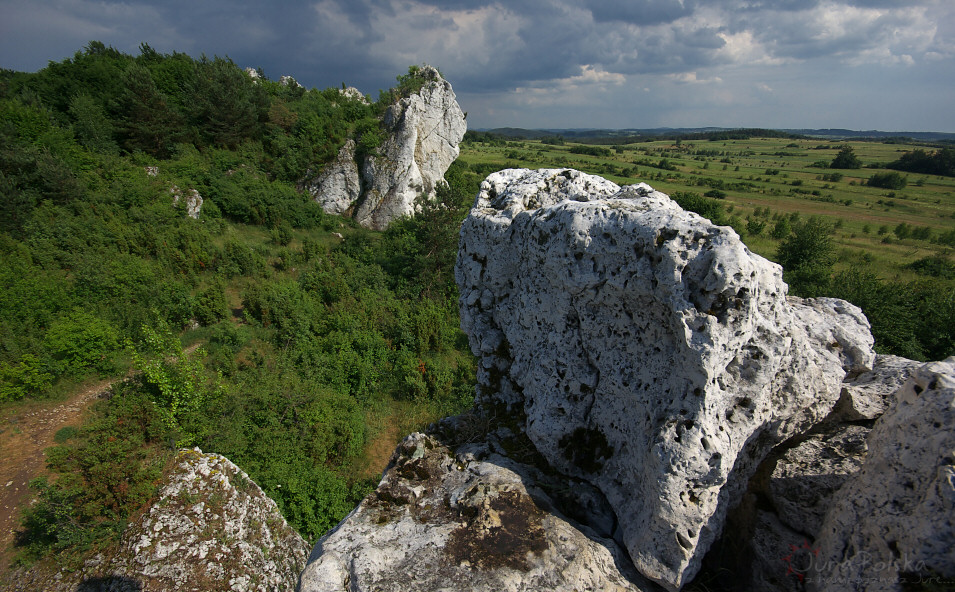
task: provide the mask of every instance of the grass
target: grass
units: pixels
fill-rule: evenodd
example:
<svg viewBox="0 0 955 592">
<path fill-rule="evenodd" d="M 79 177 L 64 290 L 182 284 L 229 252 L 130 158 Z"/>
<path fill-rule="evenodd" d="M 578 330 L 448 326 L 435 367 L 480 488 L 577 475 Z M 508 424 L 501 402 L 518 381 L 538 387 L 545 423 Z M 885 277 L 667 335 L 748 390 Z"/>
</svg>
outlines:
<svg viewBox="0 0 955 592">
<path fill-rule="evenodd" d="M 839 254 L 838 271 L 861 263 L 871 264 L 885 279 L 906 280 L 916 276 L 904 266 L 923 257 L 936 254 L 952 259 L 952 247 L 923 240 L 896 237 L 894 230 L 899 224 L 930 228 L 933 236 L 955 229 L 955 178 L 909 174 L 906 188 L 894 191 L 864 185 L 870 176 L 887 170 L 865 166 L 885 164 L 898 158 L 905 152 L 925 146 L 868 142 L 849 142 L 865 168 L 850 170 L 836 170 L 812 166 L 821 162 L 830 163 L 844 143 L 817 139 L 755 138 L 742 140 L 676 142 L 664 140 L 612 147 L 609 158 L 570 153 L 573 144 L 549 145 L 534 141 L 513 141 L 498 145 L 471 142 L 463 144 L 460 159 L 473 168 L 573 168 L 604 177 L 619 184 L 644 182 L 668 194 L 684 191 L 702 194 L 716 187 L 723 192 L 726 212 L 736 220 L 733 225 L 753 251 L 772 259 L 779 242 L 768 236 L 774 218 L 786 214 L 819 215 L 837 227 L 834 236 Z M 757 235 L 745 232 L 746 220 L 755 216 L 767 221 L 767 229 Z M 823 178 L 833 172 L 844 175 L 837 181 Z M 675 170 L 658 168 L 663 159 Z"/>
</svg>

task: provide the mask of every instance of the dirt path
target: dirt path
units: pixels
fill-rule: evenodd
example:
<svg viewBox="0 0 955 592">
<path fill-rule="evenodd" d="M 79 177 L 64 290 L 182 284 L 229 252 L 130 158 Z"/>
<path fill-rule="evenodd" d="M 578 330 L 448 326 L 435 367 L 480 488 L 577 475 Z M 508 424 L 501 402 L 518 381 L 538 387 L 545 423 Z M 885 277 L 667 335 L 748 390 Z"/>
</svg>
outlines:
<svg viewBox="0 0 955 592">
<path fill-rule="evenodd" d="M 18 527 L 22 509 L 33 501 L 33 493 L 27 486 L 32 479 L 46 473 L 45 448 L 54 445 L 54 434 L 64 427 L 71 426 L 79 427 L 85 412 L 98 397 L 107 391 L 113 380 L 93 382 L 64 401 L 28 403 L 21 407 L 9 410 L 0 418 L 0 571 L 5 571 L 14 554 L 12 547 L 14 532 Z"/>
</svg>

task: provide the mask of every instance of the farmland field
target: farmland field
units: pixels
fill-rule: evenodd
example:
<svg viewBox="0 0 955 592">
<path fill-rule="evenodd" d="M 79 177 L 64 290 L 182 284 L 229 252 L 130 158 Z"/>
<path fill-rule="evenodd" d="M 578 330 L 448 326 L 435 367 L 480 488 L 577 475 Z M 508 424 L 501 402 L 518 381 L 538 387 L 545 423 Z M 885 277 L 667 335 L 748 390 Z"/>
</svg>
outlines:
<svg viewBox="0 0 955 592">
<path fill-rule="evenodd" d="M 889 172 L 881 166 L 918 147 L 931 152 L 932 148 L 911 144 L 852 141 L 848 142 L 817 139 L 756 138 L 741 140 L 662 140 L 604 147 L 584 146 L 600 155 L 574 153 L 584 145 L 567 142 L 559 146 L 535 140 L 464 142 L 459 159 L 482 174 L 503 168 L 567 167 L 602 176 L 622 185 L 643 182 L 672 196 L 680 191 L 720 198 L 728 221 L 753 251 L 774 260 L 779 240 L 771 236 L 775 224 L 783 217 L 819 215 L 833 226 L 837 256 L 836 271 L 864 265 L 885 279 L 903 281 L 918 277 L 907 265 L 930 256 L 939 256 L 951 261 L 953 249 L 942 236 L 955 230 L 955 178 L 905 173 L 907 183 L 903 189 L 891 190 L 866 185 L 871 175 Z M 839 170 L 827 167 L 847 143 L 862 162 L 862 168 Z"/>
</svg>

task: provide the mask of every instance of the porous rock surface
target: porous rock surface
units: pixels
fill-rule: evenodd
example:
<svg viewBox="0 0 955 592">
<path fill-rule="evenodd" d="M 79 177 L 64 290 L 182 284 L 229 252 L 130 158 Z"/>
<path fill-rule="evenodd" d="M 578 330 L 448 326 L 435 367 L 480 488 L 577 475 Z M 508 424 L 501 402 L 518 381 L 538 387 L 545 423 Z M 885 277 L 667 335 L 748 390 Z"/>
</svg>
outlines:
<svg viewBox="0 0 955 592">
<path fill-rule="evenodd" d="M 363 227 L 382 230 L 396 217 L 415 214 L 415 201 L 420 195 L 431 200 L 446 171 L 459 154 L 459 144 L 466 130 L 465 116 L 458 103 L 451 85 L 432 66 L 424 66 L 415 74 L 427 80 L 421 89 L 388 108 L 382 122 L 387 135 L 375 154 L 366 156 L 357 164 L 354 144 L 344 146 L 335 161 L 326 166 L 318 175 L 303 182 L 302 186 L 329 213 L 352 215 Z M 354 98 L 354 94 L 347 90 L 342 96 Z"/>
<path fill-rule="evenodd" d="M 155 592 L 227 590 L 249 592 L 279 592 L 293 589 L 307 557 L 309 545 L 288 525 L 275 504 L 248 476 L 225 457 L 193 449 L 179 451 L 174 467 L 164 478 L 157 500 L 146 513 L 126 528 L 117 547 L 92 557 L 79 570 L 61 570 L 52 575 L 41 570 L 20 574 L 13 585 L 12 590 L 46 590 L 52 592 Z"/>
<path fill-rule="evenodd" d="M 774 445 L 824 419 L 838 399 L 845 374 L 870 370 L 874 356 L 868 324 L 860 310 L 847 302 L 829 300 L 805 301 L 787 298 L 780 267 L 750 252 L 730 228 L 715 226 L 644 184 L 626 187 L 572 170 L 505 170 L 488 176 L 462 229 L 456 276 L 461 294 L 461 323 L 480 362 L 478 377 L 483 396 L 520 409 L 527 419 L 523 430 L 548 462 L 560 471 L 589 481 L 604 494 L 618 516 L 622 539 L 636 567 L 645 576 L 675 591 L 693 577 L 706 550 L 719 534 L 729 505 L 735 504 L 757 466 Z"/>
<path fill-rule="evenodd" d="M 880 417 L 891 403 L 896 393 L 922 363 L 893 355 L 878 355 L 871 370 L 860 374 L 845 382 L 841 396 L 833 412 L 832 420 L 845 422 L 854 421 L 874 420 Z"/>
<path fill-rule="evenodd" d="M 395 592 L 452 590 L 495 591 L 648 591 L 656 588 L 642 580 L 628 563 L 625 554 L 615 543 L 555 512 L 550 496 L 537 486 L 541 477 L 532 468 L 495 453 L 485 444 L 459 447 L 456 453 L 433 437 L 416 433 L 407 437 L 398 448 L 377 491 L 363 501 L 342 523 L 318 542 L 301 577 L 298 592 Z"/>
<path fill-rule="evenodd" d="M 818 541 L 817 552 L 805 578 L 810 589 L 821 591 L 901 591 L 904 583 L 934 585 L 940 590 L 955 585 L 955 356 L 946 360 L 920 366 L 896 395 L 893 403 L 875 425 L 867 441 L 869 451 L 863 465 L 834 496 Z"/>
</svg>

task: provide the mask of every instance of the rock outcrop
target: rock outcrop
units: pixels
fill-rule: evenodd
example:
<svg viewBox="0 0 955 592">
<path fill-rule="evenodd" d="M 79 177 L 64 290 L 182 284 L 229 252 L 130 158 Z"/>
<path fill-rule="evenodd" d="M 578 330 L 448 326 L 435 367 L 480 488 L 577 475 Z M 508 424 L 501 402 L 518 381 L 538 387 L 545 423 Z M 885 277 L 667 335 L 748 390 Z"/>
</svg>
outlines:
<svg viewBox="0 0 955 592">
<path fill-rule="evenodd" d="M 448 168 L 459 154 L 458 145 L 467 129 L 464 114 L 457 102 L 452 87 L 434 67 L 424 66 L 414 74 L 425 80 L 421 89 L 388 108 L 381 122 L 385 137 L 376 154 L 358 157 L 354 142 L 346 143 L 334 161 L 325 166 L 319 174 L 300 184 L 329 213 L 352 215 L 362 226 L 382 230 L 396 217 L 415 214 L 415 199 L 421 196 L 432 199 Z M 345 98 L 355 98 L 352 89 L 345 89 L 342 93 Z"/>
<path fill-rule="evenodd" d="M 198 219 L 200 215 L 203 202 L 203 199 L 196 189 L 191 189 L 184 191 L 174 184 L 170 191 L 173 197 L 173 207 L 184 207 L 186 215 L 194 219 Z"/>
<path fill-rule="evenodd" d="M 98 591 L 107 592 L 170 592 L 182 590 L 219 590 L 274 592 L 293 589 L 307 558 L 308 544 L 288 525 L 276 506 L 248 476 L 225 457 L 193 450 L 179 451 L 173 468 L 165 477 L 156 502 L 125 530 L 117 547 L 92 557 L 78 571 L 60 571 L 53 576 L 39 568 L 16 576 L 14 590 L 46 590 L 50 592 Z"/>
<path fill-rule="evenodd" d="M 911 573 L 955 580 L 953 525 L 955 425 L 955 359 L 931 366 L 873 353 L 868 323 L 858 308 L 842 300 L 789 298 L 778 266 L 748 251 L 731 229 L 715 226 L 644 184 L 625 187 L 574 170 L 504 171 L 488 176 L 462 229 L 457 269 L 462 325 L 479 360 L 477 405 L 468 415 L 447 419 L 402 443 L 376 492 L 315 547 L 300 581 L 300 592 L 326 591 L 488 589 L 518 590 L 609 589 L 658 591 L 683 589 L 702 568 L 703 589 L 805 590 L 814 563 L 824 558 L 835 572 L 857 578 L 867 556 L 888 565 L 902 555 L 920 562 Z M 842 590 L 897 590 L 909 571 L 897 562 L 885 575 L 887 582 Z"/>
<path fill-rule="evenodd" d="M 543 487 L 548 481 L 532 467 L 492 452 L 487 444 L 463 446 L 455 452 L 428 435 L 412 434 L 399 446 L 378 489 L 330 533 L 318 542 L 300 581 L 299 592 L 380 591 L 384 592 L 435 591 L 458 589 L 493 592 L 501 590 L 600 591 L 638 592 L 652 590 L 628 564 L 625 553 L 616 543 L 562 516 Z"/>
<path fill-rule="evenodd" d="M 869 450 L 863 465 L 834 496 L 823 526 L 816 553 L 806 573 L 806 580 L 812 590 L 837 592 L 846 591 L 902 591 L 902 582 L 954 586 L 955 582 L 955 356 L 944 361 L 922 365 L 896 395 L 892 406 L 876 424 L 868 440 Z"/>
<path fill-rule="evenodd" d="M 526 435 L 554 468 L 592 482 L 604 493 L 620 518 L 623 540 L 639 571 L 670 589 L 678 589 L 695 574 L 705 551 L 720 533 L 723 518 L 771 447 L 825 418 L 838 399 L 846 370 L 862 371 L 870 368 L 874 356 L 867 322 L 857 308 L 845 302 L 787 300 L 780 267 L 748 251 L 731 228 L 715 226 L 644 184 L 621 188 L 607 181 L 572 170 L 511 170 L 492 174 L 483 184 L 474 208 L 463 226 L 457 271 L 461 297 L 462 325 L 482 363 L 479 380 L 486 391 L 527 414 Z"/>
</svg>

